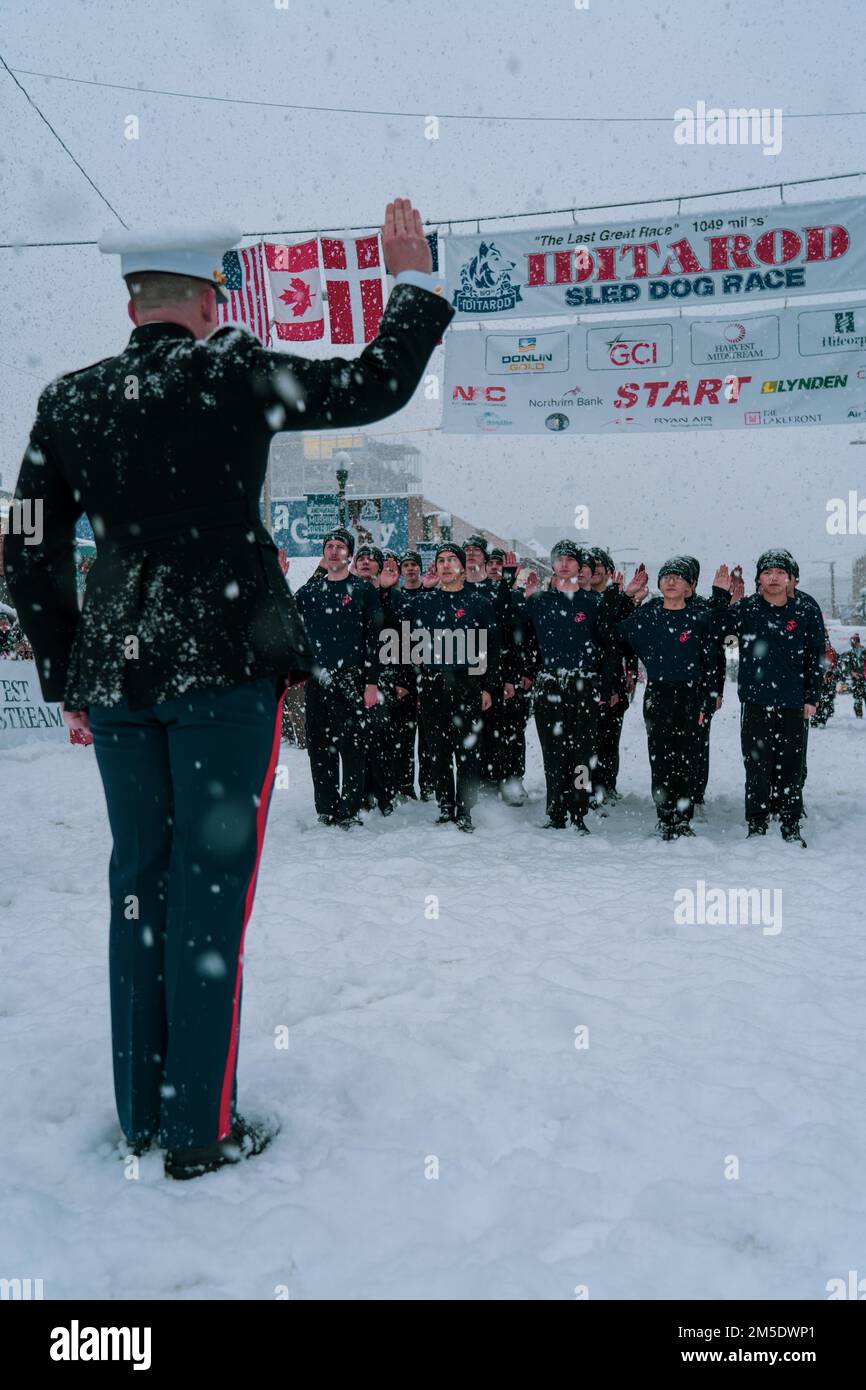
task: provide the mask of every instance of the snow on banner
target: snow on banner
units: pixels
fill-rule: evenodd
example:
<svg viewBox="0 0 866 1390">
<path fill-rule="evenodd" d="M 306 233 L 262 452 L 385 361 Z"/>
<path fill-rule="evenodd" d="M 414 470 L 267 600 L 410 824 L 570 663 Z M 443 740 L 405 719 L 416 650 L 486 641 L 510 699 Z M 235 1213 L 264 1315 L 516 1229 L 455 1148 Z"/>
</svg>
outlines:
<svg viewBox="0 0 866 1390">
<path fill-rule="evenodd" d="M 552 433 L 663 432 L 684 429 L 718 430 L 792 425 L 841 424 L 866 420 L 866 304 L 837 303 L 827 308 L 800 310 L 790 307 L 761 315 L 726 318 L 635 318 L 619 324 L 581 324 L 529 333 L 458 332 L 447 335 L 445 354 L 445 395 L 442 428 L 447 433 L 491 433 L 521 435 Z"/>
<path fill-rule="evenodd" d="M 69 742 L 69 734 L 63 722 L 59 703 L 46 704 L 42 697 L 35 662 L 0 659 L 0 749 L 36 741 Z"/>
<path fill-rule="evenodd" d="M 218 319 L 221 324 L 232 323 L 241 323 L 248 327 L 264 344 L 268 344 L 270 329 L 261 245 L 256 245 L 228 251 L 223 256 L 224 289 L 229 293 L 229 304 L 218 304 Z"/>
<path fill-rule="evenodd" d="M 753 310 L 761 298 L 824 293 L 846 294 L 866 288 L 866 199 L 843 199 L 814 203 L 717 212 L 642 215 L 629 222 L 599 223 L 444 237 L 447 292 L 458 319 L 526 318 L 604 311 L 620 306 L 632 309 L 667 309 L 725 300 L 736 313 L 742 304 Z"/>
<path fill-rule="evenodd" d="M 287 244 L 264 243 L 264 249 L 268 270 L 276 331 L 280 339 L 296 341 L 309 341 L 322 338 L 324 334 L 324 311 L 319 263 L 318 239 L 314 237 L 301 243 Z"/>
</svg>

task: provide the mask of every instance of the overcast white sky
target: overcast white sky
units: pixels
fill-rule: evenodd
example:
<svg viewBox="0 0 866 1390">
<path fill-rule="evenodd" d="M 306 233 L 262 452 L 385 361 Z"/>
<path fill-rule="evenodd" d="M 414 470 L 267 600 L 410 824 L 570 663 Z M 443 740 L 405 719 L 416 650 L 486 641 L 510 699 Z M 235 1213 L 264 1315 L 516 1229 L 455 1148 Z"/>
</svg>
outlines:
<svg viewBox="0 0 866 1390">
<path fill-rule="evenodd" d="M 637 0 L 590 0 L 586 10 L 569 0 L 430 5 L 416 0 L 334 0 L 324 5 L 266 0 L 69 0 L 17 0 L 0 15 L 0 53 L 11 68 L 256 100 L 422 113 L 408 117 L 287 111 L 149 95 L 18 75 L 125 223 L 234 220 L 246 231 L 379 223 L 389 198 L 409 195 L 426 218 L 441 220 L 629 200 L 650 210 L 654 198 L 866 170 L 866 117 L 796 120 L 791 113 L 855 111 L 865 107 L 866 6 L 859 0 L 791 0 L 772 8 L 746 0 L 679 0 L 649 5 Z M 831 427 L 749 434 L 501 439 L 421 434 L 427 495 L 494 530 L 527 535 L 537 523 L 570 527 L 577 502 L 590 506 L 591 540 L 636 548 L 652 564 L 680 548 L 699 554 L 707 568 L 721 558 L 751 561 L 769 543 L 790 545 L 808 575 L 812 559 L 839 559 L 842 597 L 847 597 L 846 570 L 866 539 L 826 535 L 826 501 L 856 488 L 866 497 L 866 449 L 848 444 L 861 430 Z M 120 350 L 129 331 L 117 262 L 86 248 L 0 251 L 0 479 L 7 488 L 15 477 L 40 388 L 52 376 Z M 115 220 L 5 72 L 0 69 L 0 241 L 90 239 Z M 771 159 L 754 146 L 690 147 L 674 144 L 671 123 L 517 123 L 508 116 L 665 117 L 702 99 L 711 105 L 782 108 L 785 122 L 782 152 Z M 864 178 L 788 192 L 788 201 L 866 193 Z M 425 140 L 423 114 L 502 116 L 495 120 L 442 120 L 439 141 Z M 124 139 L 124 119 L 139 116 L 140 140 Z M 429 407 L 410 411 L 411 423 L 430 422 Z M 721 202 L 754 204 L 761 194 Z"/>
</svg>

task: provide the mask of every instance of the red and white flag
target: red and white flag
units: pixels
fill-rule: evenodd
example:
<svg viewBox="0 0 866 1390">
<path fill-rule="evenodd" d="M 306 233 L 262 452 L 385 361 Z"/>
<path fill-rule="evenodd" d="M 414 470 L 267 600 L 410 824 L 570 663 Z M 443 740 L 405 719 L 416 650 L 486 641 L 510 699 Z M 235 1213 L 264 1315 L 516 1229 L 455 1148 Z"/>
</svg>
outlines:
<svg viewBox="0 0 866 1390">
<path fill-rule="evenodd" d="M 297 341 L 322 338 L 324 334 L 324 313 L 317 238 L 302 243 L 286 244 L 265 243 L 265 254 L 268 271 L 276 331 L 279 338 Z"/>
<path fill-rule="evenodd" d="M 229 303 L 218 303 L 218 319 L 220 323 L 243 323 L 266 345 L 269 338 L 270 327 L 261 244 L 229 251 L 224 254 L 222 268 L 224 287 L 229 294 Z"/>
<path fill-rule="evenodd" d="M 376 337 L 383 310 L 383 264 L 378 234 L 357 238 L 321 238 L 323 268 L 329 315 L 331 341 L 338 344 L 368 342 Z"/>
</svg>

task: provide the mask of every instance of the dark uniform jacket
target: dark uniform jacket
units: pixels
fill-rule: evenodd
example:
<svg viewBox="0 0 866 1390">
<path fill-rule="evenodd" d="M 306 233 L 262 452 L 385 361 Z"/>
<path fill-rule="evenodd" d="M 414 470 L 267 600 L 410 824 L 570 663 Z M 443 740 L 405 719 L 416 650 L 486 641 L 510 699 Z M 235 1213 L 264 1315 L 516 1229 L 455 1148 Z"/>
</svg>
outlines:
<svg viewBox="0 0 866 1390">
<path fill-rule="evenodd" d="M 451 304 L 425 289 L 403 284 L 393 288 L 376 339 L 355 359 L 314 360 L 267 350 L 246 330 L 227 325 L 200 342 L 183 326 L 159 321 L 135 328 L 125 352 L 52 382 L 43 392 L 14 495 L 42 502 L 43 536 L 38 546 L 11 532 L 5 539 L 5 570 L 20 620 L 33 646 L 44 698 L 75 709 L 127 699 L 136 710 L 197 688 L 243 684 L 266 676 L 303 676 L 312 664 L 304 628 L 258 508 L 271 440 L 277 430 L 343 429 L 382 419 L 409 402 L 432 351 L 453 315 Z M 97 549 L 80 614 L 74 584 L 74 526 L 83 511 L 92 523 Z"/>
</svg>

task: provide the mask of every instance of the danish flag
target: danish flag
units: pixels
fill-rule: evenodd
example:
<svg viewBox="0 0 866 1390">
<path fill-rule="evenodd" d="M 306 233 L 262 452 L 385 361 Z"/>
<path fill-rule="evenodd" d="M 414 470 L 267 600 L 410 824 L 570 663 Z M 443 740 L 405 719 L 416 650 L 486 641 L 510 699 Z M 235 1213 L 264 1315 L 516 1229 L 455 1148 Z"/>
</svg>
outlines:
<svg viewBox="0 0 866 1390">
<path fill-rule="evenodd" d="M 383 310 L 383 264 L 378 233 L 358 238 L 321 238 L 322 260 L 329 315 L 331 342 L 341 344 L 372 341 L 376 336 Z"/>
</svg>

